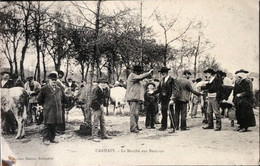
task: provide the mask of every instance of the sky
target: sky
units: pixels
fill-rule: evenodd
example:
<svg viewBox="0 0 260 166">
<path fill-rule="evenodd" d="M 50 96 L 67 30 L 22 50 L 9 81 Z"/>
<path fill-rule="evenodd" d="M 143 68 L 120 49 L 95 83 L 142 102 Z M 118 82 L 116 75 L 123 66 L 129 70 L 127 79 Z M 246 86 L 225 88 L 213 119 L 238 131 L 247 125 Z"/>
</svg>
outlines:
<svg viewBox="0 0 260 166">
<path fill-rule="evenodd" d="M 173 16 L 179 13 L 180 18 L 178 23 L 179 29 L 183 28 L 192 19 L 200 20 L 207 25 L 204 29 L 205 36 L 215 45 L 213 49 L 209 50 L 208 53 L 215 57 L 220 64 L 222 68 L 232 73 L 242 68 L 250 71 L 257 72 L 259 71 L 259 4 L 258 0 L 145 0 L 143 3 L 143 24 L 145 24 L 152 27 L 153 31 L 157 33 L 156 37 L 158 42 L 163 42 L 163 34 L 162 30 L 154 16 L 150 17 L 155 10 L 170 21 Z M 115 10 L 121 9 L 126 6 L 134 9 L 132 13 L 140 13 L 140 1 L 122 1 L 118 0 L 116 1 L 106 1 L 102 3 L 102 11 L 106 13 L 111 13 Z M 55 2 L 53 10 L 57 10 L 61 5 L 73 13 L 78 13 L 75 7 L 69 2 L 59 1 L 61 2 Z M 25 64 L 30 64 L 29 66 L 33 67 L 32 63 L 36 63 L 36 61 L 31 58 L 25 58 Z M 85 1 L 91 9 L 95 10 L 96 6 L 95 7 L 96 2 Z M 169 38 L 176 36 L 176 34 L 170 32 Z M 83 3 L 77 1 L 78 5 Z"/>
</svg>

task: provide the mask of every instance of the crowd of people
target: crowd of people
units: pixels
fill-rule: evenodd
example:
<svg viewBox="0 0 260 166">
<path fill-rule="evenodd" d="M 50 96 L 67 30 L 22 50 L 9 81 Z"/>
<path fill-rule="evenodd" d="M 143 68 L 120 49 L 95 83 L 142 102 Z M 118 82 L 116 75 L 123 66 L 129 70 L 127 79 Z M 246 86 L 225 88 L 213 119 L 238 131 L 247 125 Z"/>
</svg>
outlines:
<svg viewBox="0 0 260 166">
<path fill-rule="evenodd" d="M 188 111 L 190 114 L 191 118 L 196 118 L 199 106 L 203 115 L 203 119 L 202 123 L 207 124 L 203 129 L 215 129 L 215 131 L 221 131 L 222 127 L 221 117 L 225 114 L 225 105 L 228 105 L 228 112 L 234 109 L 238 126 L 237 131 L 247 132 L 248 128 L 256 125 L 253 109 L 253 97 L 252 82 L 247 75 L 249 72 L 242 69 L 235 72 L 236 79 L 233 81 L 227 77 L 226 73 L 222 71 L 215 71 L 210 68 L 204 71 L 204 78 L 199 78 L 191 80 L 191 72 L 188 70 L 184 70 L 180 78 L 174 78 L 168 73 L 171 69 L 164 66 L 159 71 L 161 80 L 153 78 L 153 69 L 145 73 L 140 65 L 134 65 L 125 85 L 124 86 L 121 80 L 116 82 L 115 86 L 119 86 L 126 87 L 126 94 L 125 98 L 130 107 L 130 132 L 138 133 L 142 130 L 139 126 L 139 114 L 144 107 L 146 118 L 145 125 L 146 129 L 155 129 L 155 124 L 161 123 L 160 131 L 165 131 L 168 127 L 168 115 L 170 120 L 170 127 L 169 133 L 174 133 L 178 130 L 184 131 L 189 129 L 187 122 Z M 56 133 L 61 133 L 65 131 L 65 107 L 73 102 L 72 97 L 70 92 L 74 92 L 79 86 L 70 78 L 65 82 L 60 81 L 65 74 L 61 71 L 53 71 L 48 76 L 48 81 L 41 84 L 32 77 L 27 77 L 25 84 L 18 76 L 14 79 L 10 79 L 10 73 L 6 72 L 2 72 L 1 83 L 1 88 L 11 88 L 15 86 L 19 86 L 24 88 L 30 96 L 28 107 L 28 123 L 35 123 L 35 115 L 34 106 L 41 105 L 43 109 L 44 134 L 43 139 L 44 144 L 56 143 L 55 138 Z M 105 100 L 107 97 L 104 91 L 108 84 L 108 80 L 104 78 L 99 78 L 93 87 L 90 107 L 92 108 L 94 119 L 92 125 L 92 140 L 96 142 L 100 142 L 98 128 L 100 125 L 101 139 L 110 139 L 106 131 L 105 125 L 104 110 Z M 7 114 L 5 118 L 12 118 L 12 114 Z M 214 120 L 213 115 L 215 115 L 216 125 L 214 128 Z M 159 121 L 159 111 L 163 117 Z M 234 120 L 233 118 L 230 125 L 234 126 Z"/>
</svg>

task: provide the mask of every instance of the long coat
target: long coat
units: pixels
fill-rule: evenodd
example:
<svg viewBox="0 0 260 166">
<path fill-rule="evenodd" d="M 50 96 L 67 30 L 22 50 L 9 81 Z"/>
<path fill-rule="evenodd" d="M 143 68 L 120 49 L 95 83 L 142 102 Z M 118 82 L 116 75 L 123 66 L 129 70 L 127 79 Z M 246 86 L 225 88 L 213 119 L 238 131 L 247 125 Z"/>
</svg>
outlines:
<svg viewBox="0 0 260 166">
<path fill-rule="evenodd" d="M 131 73 L 128 78 L 127 82 L 126 99 L 128 101 L 144 101 L 144 87 L 141 83 L 142 80 L 150 76 L 149 72 L 138 75 L 134 73 Z"/>
<path fill-rule="evenodd" d="M 239 123 L 241 128 L 246 127 L 244 128 L 256 126 L 256 123 L 255 118 L 252 105 L 253 105 L 253 98 L 252 85 L 251 81 L 247 79 L 243 79 L 240 83 L 236 83 L 234 89 L 233 94 L 234 96 L 233 101 L 235 105 L 236 110 L 236 114 L 238 122 Z M 237 94 L 241 94 L 241 97 L 237 97 Z"/>
<path fill-rule="evenodd" d="M 42 88 L 38 96 L 38 103 L 43 106 L 43 110 L 44 122 L 46 124 L 59 124 L 63 123 L 62 112 L 62 103 L 66 103 L 67 101 L 64 93 L 59 86 L 56 86 L 55 91 L 54 90 L 51 86 L 51 85 L 48 84 Z"/>
<path fill-rule="evenodd" d="M 155 92 L 155 93 L 159 93 L 159 98 L 160 102 L 165 101 L 169 102 L 169 101 L 171 97 L 175 98 L 178 95 L 179 91 L 179 86 L 177 82 L 177 80 L 170 76 L 169 77 L 168 79 L 165 83 L 164 79 L 161 80 L 158 86 L 156 91 Z"/>
</svg>

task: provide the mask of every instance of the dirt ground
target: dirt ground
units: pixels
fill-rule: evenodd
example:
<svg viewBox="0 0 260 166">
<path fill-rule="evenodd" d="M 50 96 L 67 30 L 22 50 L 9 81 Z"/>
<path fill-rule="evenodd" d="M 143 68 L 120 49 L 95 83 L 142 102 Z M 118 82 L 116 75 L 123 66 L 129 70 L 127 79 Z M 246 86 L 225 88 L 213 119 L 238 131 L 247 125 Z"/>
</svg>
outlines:
<svg viewBox="0 0 260 166">
<path fill-rule="evenodd" d="M 230 122 L 227 117 L 222 119 L 222 130 L 217 132 L 213 130 L 203 130 L 202 118 L 199 111 L 198 118 L 193 118 L 187 117 L 187 124 L 190 130 L 186 131 L 178 131 L 172 135 L 166 131 L 159 131 L 160 124 L 156 125 L 156 129 L 145 129 L 144 125 L 145 117 L 140 117 L 139 122 L 139 126 L 144 129 L 139 134 L 130 133 L 129 128 L 130 119 L 129 116 L 117 115 L 112 115 L 112 107 L 109 107 L 110 115 L 105 116 L 107 130 L 113 139 L 103 140 L 99 143 L 89 140 L 89 136 L 84 136 L 77 133 L 79 127 L 83 120 L 83 116 L 80 109 L 74 109 L 70 111 L 67 127 L 65 134 L 57 136 L 58 144 L 51 144 L 47 146 L 42 143 L 42 138 L 40 131 L 43 126 L 32 125 L 26 127 L 26 137 L 20 140 L 16 140 L 14 135 L 6 135 L 2 136 L 2 158 L 6 159 L 10 156 L 15 157 L 17 166 L 75 166 L 98 165 L 105 165 L 109 166 L 114 165 L 192 165 L 259 165 L 259 111 L 255 110 L 257 126 L 248 129 L 251 131 L 243 133 L 235 131 L 237 125 L 231 127 Z M 130 108 L 126 107 L 124 111 L 128 112 Z"/>
</svg>

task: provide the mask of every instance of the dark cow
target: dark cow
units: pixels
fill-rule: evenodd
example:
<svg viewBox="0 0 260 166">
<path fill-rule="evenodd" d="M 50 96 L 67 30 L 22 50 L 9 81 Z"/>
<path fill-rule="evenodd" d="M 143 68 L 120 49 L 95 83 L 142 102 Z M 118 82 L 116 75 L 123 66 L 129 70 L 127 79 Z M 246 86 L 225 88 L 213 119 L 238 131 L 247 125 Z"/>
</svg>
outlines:
<svg viewBox="0 0 260 166">
<path fill-rule="evenodd" d="M 27 116 L 27 107 L 29 99 L 29 96 L 25 90 L 21 87 L 14 87 L 9 89 L 1 88 L 1 113 L 6 113 L 11 111 L 13 114 L 18 124 L 18 129 L 17 134 L 15 138 L 18 139 L 22 138 L 25 136 L 25 132 L 24 127 Z"/>
</svg>

